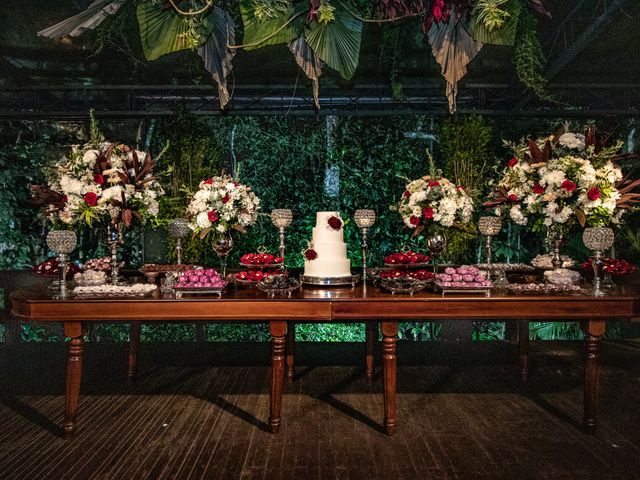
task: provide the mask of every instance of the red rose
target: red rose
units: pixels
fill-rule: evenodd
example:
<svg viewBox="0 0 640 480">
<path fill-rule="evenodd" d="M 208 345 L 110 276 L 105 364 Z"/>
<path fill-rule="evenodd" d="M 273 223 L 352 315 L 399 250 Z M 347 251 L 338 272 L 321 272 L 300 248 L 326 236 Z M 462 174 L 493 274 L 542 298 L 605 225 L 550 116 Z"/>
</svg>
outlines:
<svg viewBox="0 0 640 480">
<path fill-rule="evenodd" d="M 304 253 L 305 258 L 310 261 L 315 260 L 318 256 L 317 252 L 315 250 L 311 249 L 307 249 Z"/>
<path fill-rule="evenodd" d="M 105 182 L 104 176 L 100 174 L 95 174 L 93 178 L 94 182 L 99 185 L 103 185 Z"/>
<path fill-rule="evenodd" d="M 541 184 L 535 183 L 537 184 L 534 184 L 532 189 L 534 193 L 539 195 L 545 193 L 545 188 L 540 185 Z"/>
<path fill-rule="evenodd" d="M 423 215 L 425 219 L 432 219 L 433 217 L 433 208 L 429 207 L 423 209 Z"/>
<path fill-rule="evenodd" d="M 419 224 L 421 220 L 419 217 L 412 215 L 410 218 L 410 224 L 414 226 L 420 225 Z"/>
<path fill-rule="evenodd" d="M 510 168 L 511 168 L 515 167 L 518 163 L 519 161 L 517 157 L 515 156 L 514 156 L 507 162 L 507 166 Z"/>
<path fill-rule="evenodd" d="M 561 187 L 562 188 L 567 191 L 570 192 L 571 192 L 575 191 L 576 187 L 576 184 L 572 181 L 570 180 L 566 180 L 562 182 Z"/>
<path fill-rule="evenodd" d="M 517 202 L 518 200 L 518 199 L 517 195 L 513 194 L 509 194 L 507 198 L 510 202 Z"/>
<path fill-rule="evenodd" d="M 335 230 L 339 230 L 342 226 L 342 222 L 341 219 L 335 216 L 331 216 L 328 220 L 328 223 L 331 228 Z"/>
<path fill-rule="evenodd" d="M 465 189 L 465 187 L 460 185 L 459 184 L 456 188 L 456 190 L 460 191 L 464 191 Z"/>
<path fill-rule="evenodd" d="M 211 178 L 209 178 L 203 181 L 204 184 L 209 185 L 213 184 L 213 179 Z"/>
<path fill-rule="evenodd" d="M 589 200 L 594 201 L 600 198 L 601 194 L 601 192 L 598 187 L 593 187 L 588 191 L 587 195 L 589 199 Z"/>
<path fill-rule="evenodd" d="M 230 199 L 230 198 L 229 194 L 226 194 L 221 200 L 223 204 L 226 204 Z"/>
<path fill-rule="evenodd" d="M 219 216 L 217 211 L 213 210 L 214 211 L 209 211 L 207 215 L 210 222 L 214 223 L 215 222 L 219 220 Z"/>
<path fill-rule="evenodd" d="M 430 181 L 429 180 L 428 186 L 432 188 L 441 186 L 439 182 L 437 181 L 432 181 L 434 180 Z"/>
<path fill-rule="evenodd" d="M 403 196 L 405 198 L 411 197 L 409 196 L 411 195 L 409 191 L 404 191 Z"/>
<path fill-rule="evenodd" d="M 96 193 L 93 192 L 89 192 L 85 194 L 83 198 L 86 203 L 90 206 L 96 206 L 98 197 Z"/>
</svg>

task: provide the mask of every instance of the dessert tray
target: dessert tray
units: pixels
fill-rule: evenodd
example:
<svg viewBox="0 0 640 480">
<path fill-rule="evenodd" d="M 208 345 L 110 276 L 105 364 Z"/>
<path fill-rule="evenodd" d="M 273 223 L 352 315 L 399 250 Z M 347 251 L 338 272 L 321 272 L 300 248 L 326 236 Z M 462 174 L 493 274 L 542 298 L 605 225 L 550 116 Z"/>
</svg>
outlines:
<svg viewBox="0 0 640 480">
<path fill-rule="evenodd" d="M 143 283 L 134 283 L 136 284 L 122 285 L 116 285 L 106 284 L 102 285 L 80 286 L 75 287 L 73 291 L 73 296 L 85 298 L 90 297 L 94 298 L 113 297 L 144 297 L 153 294 L 157 289 L 157 286 Z"/>
<path fill-rule="evenodd" d="M 481 263 L 475 265 L 478 269 L 483 270 L 487 270 L 491 269 L 493 271 L 516 272 L 523 273 L 536 271 L 534 266 L 522 263 L 493 263 L 489 264 L 485 263 Z"/>
<path fill-rule="evenodd" d="M 316 277 L 305 275 L 300 275 L 300 283 L 305 284 L 327 286 L 342 286 L 349 285 L 354 286 L 358 283 L 360 279 L 360 275 L 356 274 L 352 275 L 340 277 Z"/>
<path fill-rule="evenodd" d="M 215 287 L 173 287 L 177 298 L 179 299 L 183 297 L 183 295 L 188 294 L 216 295 L 220 298 L 226 286 L 226 283 L 225 286 Z"/>
<path fill-rule="evenodd" d="M 241 256 L 240 265 L 252 269 L 275 268 L 284 266 L 284 259 L 275 255 L 267 253 L 264 251 L 260 251 L 257 253 L 248 253 Z"/>
<path fill-rule="evenodd" d="M 491 292 L 491 286 L 476 286 L 472 285 L 466 286 L 454 286 L 444 284 L 440 282 L 436 281 L 435 285 L 440 291 L 443 297 L 447 294 L 483 294 L 487 297 L 489 297 Z"/>
<path fill-rule="evenodd" d="M 415 268 L 429 266 L 430 256 L 408 250 L 400 252 L 392 253 L 384 258 L 384 265 L 388 267 L 399 268 Z"/>
<path fill-rule="evenodd" d="M 554 268 L 552 264 L 552 254 L 541 254 L 532 259 L 531 264 L 536 268 L 547 270 L 551 270 Z M 576 264 L 575 260 L 566 255 L 561 255 L 562 263 L 562 268 L 573 268 Z"/>
<path fill-rule="evenodd" d="M 577 295 L 585 293 L 579 285 L 556 285 L 545 283 L 530 283 L 528 284 L 511 284 L 506 287 L 510 293 L 525 294 L 568 294 Z"/>
<path fill-rule="evenodd" d="M 173 285 L 173 288 L 176 293 L 176 298 L 181 298 L 185 294 L 217 295 L 221 297 L 223 291 L 227 285 L 226 281 L 222 279 L 219 273 L 214 269 L 210 268 L 208 269 L 196 269 L 186 270 L 181 273 L 177 280 Z"/>
</svg>

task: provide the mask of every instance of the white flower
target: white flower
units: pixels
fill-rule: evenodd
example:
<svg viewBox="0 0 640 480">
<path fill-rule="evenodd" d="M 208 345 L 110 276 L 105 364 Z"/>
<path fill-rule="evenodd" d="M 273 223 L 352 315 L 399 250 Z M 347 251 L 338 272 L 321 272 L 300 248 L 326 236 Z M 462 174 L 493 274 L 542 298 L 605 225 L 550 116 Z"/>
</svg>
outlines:
<svg viewBox="0 0 640 480">
<path fill-rule="evenodd" d="M 585 136 L 582 134 L 567 132 L 559 137 L 558 142 L 566 148 L 580 150 L 584 150 L 585 146 Z"/>
<path fill-rule="evenodd" d="M 515 205 L 513 206 L 512 206 L 509 213 L 511 218 L 516 224 L 521 225 L 526 225 L 527 223 L 527 218 L 524 216 L 520 205 Z"/>
<path fill-rule="evenodd" d="M 83 162 L 86 164 L 91 168 L 93 168 L 100 152 L 96 150 L 91 149 L 86 151 L 85 152 L 83 156 Z"/>
<path fill-rule="evenodd" d="M 196 223 L 197 227 L 203 229 L 211 227 L 212 225 L 211 221 L 208 218 L 208 212 L 200 212 L 196 217 Z"/>
</svg>

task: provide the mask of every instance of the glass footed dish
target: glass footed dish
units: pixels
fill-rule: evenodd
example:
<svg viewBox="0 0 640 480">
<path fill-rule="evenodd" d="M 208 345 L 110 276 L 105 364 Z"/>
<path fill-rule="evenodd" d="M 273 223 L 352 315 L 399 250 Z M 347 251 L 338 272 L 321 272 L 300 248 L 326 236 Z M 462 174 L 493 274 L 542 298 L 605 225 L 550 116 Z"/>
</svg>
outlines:
<svg viewBox="0 0 640 480">
<path fill-rule="evenodd" d="M 266 293 L 269 297 L 282 296 L 290 297 L 292 293 L 301 287 L 301 283 L 294 278 L 286 275 L 269 275 L 262 280 L 255 283 L 258 289 Z"/>
<path fill-rule="evenodd" d="M 404 276 L 405 277 L 389 278 L 380 278 L 378 281 L 380 287 L 394 294 L 407 294 L 412 295 L 427 288 L 434 281 L 430 280 L 420 280 Z"/>
</svg>

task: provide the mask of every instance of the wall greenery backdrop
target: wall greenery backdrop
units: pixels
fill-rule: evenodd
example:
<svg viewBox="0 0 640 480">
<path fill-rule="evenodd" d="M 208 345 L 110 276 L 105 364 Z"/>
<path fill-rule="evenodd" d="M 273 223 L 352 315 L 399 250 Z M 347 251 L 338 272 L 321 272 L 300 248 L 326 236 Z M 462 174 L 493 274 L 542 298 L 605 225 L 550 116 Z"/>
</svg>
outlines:
<svg viewBox="0 0 640 480">
<path fill-rule="evenodd" d="M 277 233 L 267 214 L 274 208 L 291 208 L 295 221 L 287 232 L 287 266 L 302 267 L 302 253 L 311 234 L 316 210 L 339 209 L 347 219 L 359 208 L 374 208 L 380 218 L 371 232 L 371 264 L 381 264 L 383 256 L 404 246 L 424 251 L 424 237 L 413 238 L 389 205 L 397 201 L 407 180 L 429 173 L 429 159 L 450 178 L 468 187 L 479 204 L 496 172 L 509 156 L 501 139 L 515 141 L 526 135 L 536 135 L 552 130 L 561 120 L 499 120 L 476 117 L 452 117 L 442 120 L 416 116 L 384 117 L 199 117 L 179 108 L 173 117 L 143 121 L 98 121 L 106 139 L 124 141 L 155 153 L 165 150 L 154 168 L 168 193 L 162 200 L 160 217 L 151 229 L 129 231 L 124 255 L 128 265 L 136 268 L 146 261 L 172 261 L 172 245 L 165 235 L 165 225 L 173 218 L 182 216 L 190 193 L 201 180 L 224 170 L 252 187 L 261 199 L 263 214 L 258 223 L 239 239 L 229 265 L 237 264 L 238 256 L 264 245 L 274 252 L 277 247 Z M 45 228 L 28 201 L 30 184 L 42 181 L 42 168 L 63 155 L 71 144 L 82 142 L 87 125 L 64 122 L 0 122 L 0 269 L 27 269 L 46 258 Z M 497 254 L 500 261 L 527 261 L 544 248 L 539 239 L 509 225 L 497 240 Z M 299 340 L 359 341 L 365 339 L 362 325 L 301 325 L 298 329 Z M 208 340 L 258 341 L 267 339 L 267 329 L 261 325 L 208 325 Z M 451 236 L 448 260 L 459 263 L 476 262 L 481 247 L 475 234 L 459 232 Z M 193 325 L 165 324 L 145 327 L 142 334 L 146 341 L 195 339 Z M 632 261 L 640 261 L 640 233 L 633 215 L 619 236 L 617 255 Z M 575 324 L 532 324 L 531 335 L 536 338 L 577 338 L 580 334 Z M 210 265 L 218 265 L 209 243 L 191 239 L 184 247 L 185 260 Z M 407 323 L 401 326 L 401 338 L 423 340 L 437 339 L 440 326 Z M 82 236 L 76 260 L 84 260 L 103 253 L 99 232 L 95 231 Z M 127 326 L 103 324 L 90 334 L 93 340 L 127 340 Z M 353 266 L 361 264 L 358 232 L 353 222 L 345 223 L 345 236 Z M 474 339 L 503 339 L 503 324 L 483 323 L 475 326 Z M 627 121 L 609 122 L 599 127 L 626 141 L 633 126 Z M 566 252 L 580 260 L 587 257 L 577 234 L 568 241 Z M 45 340 L 54 338 L 42 329 L 27 325 L 23 327 L 25 340 Z M 637 334 L 626 326 L 610 329 L 613 336 Z M 626 171 L 634 171 L 634 165 L 625 165 Z"/>
</svg>

